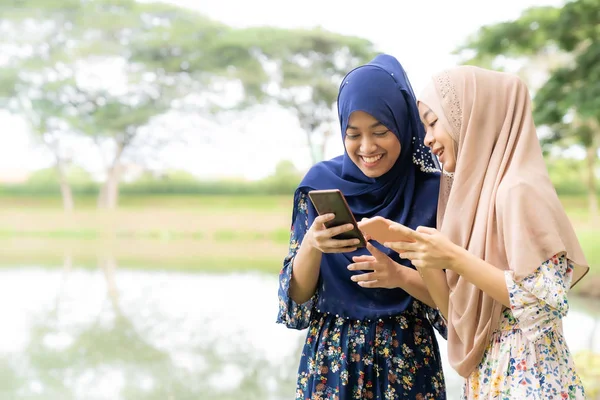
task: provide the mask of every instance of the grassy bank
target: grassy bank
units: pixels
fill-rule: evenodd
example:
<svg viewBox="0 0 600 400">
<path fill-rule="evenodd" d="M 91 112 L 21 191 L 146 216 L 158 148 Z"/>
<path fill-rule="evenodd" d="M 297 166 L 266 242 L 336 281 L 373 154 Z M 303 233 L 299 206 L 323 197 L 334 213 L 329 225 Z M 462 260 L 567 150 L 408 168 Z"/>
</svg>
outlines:
<svg viewBox="0 0 600 400">
<path fill-rule="evenodd" d="M 93 197 L 76 198 L 76 211 L 66 215 L 60 208 L 60 199 L 54 197 L 30 198 L 0 197 L 0 244 L 3 248 L 0 257 L 0 266 L 37 265 L 60 266 L 67 257 L 75 265 L 93 267 L 104 257 L 114 257 L 122 267 L 190 271 L 212 271 L 253 270 L 276 272 L 287 252 L 291 198 L 280 196 L 201 196 L 154 196 L 150 197 L 122 197 L 119 209 L 114 211 L 98 211 Z"/>
<path fill-rule="evenodd" d="M 98 211 L 93 197 L 76 199 L 77 211 L 66 215 L 60 208 L 60 199 L 52 197 L 44 198 L 22 198 L 0 197 L 0 244 L 4 249 L 0 257 L 0 265 L 61 265 L 65 257 L 72 259 L 74 265 L 93 266 L 103 257 L 112 256 L 122 267 L 174 270 L 230 271 L 235 270 L 257 270 L 276 273 L 287 250 L 291 212 L 291 196 L 153 196 L 149 197 L 122 197 L 119 209 L 114 211 Z M 595 273 L 600 274 L 600 228 L 588 219 L 585 197 L 566 197 L 562 200 L 573 223 Z"/>
</svg>

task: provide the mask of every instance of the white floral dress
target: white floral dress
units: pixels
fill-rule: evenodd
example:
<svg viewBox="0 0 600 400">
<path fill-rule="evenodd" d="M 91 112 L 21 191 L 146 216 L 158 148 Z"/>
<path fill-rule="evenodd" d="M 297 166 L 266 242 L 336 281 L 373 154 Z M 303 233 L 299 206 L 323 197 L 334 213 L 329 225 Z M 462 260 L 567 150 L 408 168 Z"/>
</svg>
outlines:
<svg viewBox="0 0 600 400">
<path fill-rule="evenodd" d="M 562 329 L 562 319 L 568 312 L 567 292 L 572 278 L 573 266 L 564 254 L 557 254 L 539 267 L 534 273 L 520 281 L 515 281 L 511 270 L 504 273 L 512 308 L 504 310 L 498 329 L 492 335 L 492 339 L 485 352 L 481 363 L 465 382 L 462 395 L 462 399 L 480 399 L 516 400 L 533 399 L 537 400 L 564 399 L 585 399 L 584 390 L 565 340 Z"/>
</svg>

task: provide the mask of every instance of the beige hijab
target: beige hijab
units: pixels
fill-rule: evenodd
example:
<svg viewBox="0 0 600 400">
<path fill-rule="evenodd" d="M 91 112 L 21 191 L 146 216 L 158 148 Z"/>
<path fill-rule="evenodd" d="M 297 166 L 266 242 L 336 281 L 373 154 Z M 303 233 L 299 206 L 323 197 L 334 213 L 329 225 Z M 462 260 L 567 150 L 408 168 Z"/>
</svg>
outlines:
<svg viewBox="0 0 600 400">
<path fill-rule="evenodd" d="M 443 72 L 433 77 L 433 81 L 419 99 L 433 111 L 454 140 L 457 160 L 454 176 L 443 174 L 438 208 L 438 228 L 455 243 L 500 269 L 513 271 L 517 280 L 530 275 L 545 261 L 560 252 L 566 252 L 568 257 L 576 266 L 573 279 L 573 285 L 583 277 L 589 268 L 572 226 L 564 211 L 548 175 L 532 117 L 531 103 L 526 85 L 516 76 L 471 66 L 459 66 Z M 448 352 L 451 365 L 462 377 L 468 377 L 481 361 L 492 332 L 498 325 L 503 306 L 453 271 L 446 271 L 450 291 L 448 333 Z"/>
</svg>

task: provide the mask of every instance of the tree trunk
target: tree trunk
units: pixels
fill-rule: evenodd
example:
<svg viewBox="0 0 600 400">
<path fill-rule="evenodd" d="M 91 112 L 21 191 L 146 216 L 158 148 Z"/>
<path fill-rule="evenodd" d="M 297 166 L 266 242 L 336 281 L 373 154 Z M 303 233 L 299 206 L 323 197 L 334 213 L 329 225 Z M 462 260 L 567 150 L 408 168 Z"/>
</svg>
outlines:
<svg viewBox="0 0 600 400">
<path fill-rule="evenodd" d="M 318 161 L 320 161 L 324 160 L 326 158 L 326 154 L 327 146 L 329 138 L 331 135 L 331 130 L 327 129 L 323 132 L 323 140 L 320 147 L 320 156 L 321 160 Z"/>
<path fill-rule="evenodd" d="M 72 212 L 74 209 L 74 201 L 72 191 L 65 174 L 62 162 L 57 156 L 55 167 L 58 176 L 63 206 L 64 211 L 68 212 Z"/>
<path fill-rule="evenodd" d="M 118 204 L 119 191 L 120 175 L 121 174 L 120 161 L 124 148 L 123 143 L 119 143 L 115 156 L 112 163 L 108 169 L 106 180 L 100 191 L 98 201 L 98 207 L 108 209 L 116 209 Z"/>
<path fill-rule="evenodd" d="M 109 209 L 116 209 L 118 204 L 120 174 L 119 165 L 115 165 L 109 170 L 105 184 L 102 187 L 99 200 L 99 207 Z"/>
<path fill-rule="evenodd" d="M 59 310 L 60 303 L 64 293 L 64 289 L 68 276 L 71 272 L 73 263 L 72 253 L 70 249 L 66 249 L 64 253 L 63 258 L 63 266 L 61 280 L 57 294 L 55 302 L 55 306 L 54 311 L 56 314 Z"/>
<path fill-rule="evenodd" d="M 97 203 L 97 207 L 99 208 L 103 208 L 105 207 L 106 199 L 106 181 L 100 188 L 99 197 L 98 195 Z"/>
<path fill-rule="evenodd" d="M 99 261 L 99 265 L 104 274 L 104 276 L 106 281 L 107 293 L 114 308 L 117 313 L 120 313 L 119 300 L 119 295 L 118 288 L 116 284 L 116 277 L 117 263 L 115 258 L 110 254 L 106 254 L 101 256 Z"/>
<path fill-rule="evenodd" d="M 313 132 L 307 129 L 305 129 L 307 141 L 307 144 L 309 149 L 312 162 L 312 164 L 315 164 L 319 161 L 317 156 L 315 153 L 315 148 L 312 138 Z"/>
<path fill-rule="evenodd" d="M 597 192 L 595 172 L 595 167 L 598 149 L 593 145 L 586 149 L 587 180 L 588 197 L 589 201 L 589 206 L 590 220 L 595 221 L 598 217 L 598 205 Z"/>
</svg>

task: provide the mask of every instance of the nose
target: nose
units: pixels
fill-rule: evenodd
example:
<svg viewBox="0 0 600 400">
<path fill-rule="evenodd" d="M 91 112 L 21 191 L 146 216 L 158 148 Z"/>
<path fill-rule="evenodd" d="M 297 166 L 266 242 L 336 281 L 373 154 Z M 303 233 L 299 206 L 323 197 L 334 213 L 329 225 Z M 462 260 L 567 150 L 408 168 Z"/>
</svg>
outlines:
<svg viewBox="0 0 600 400">
<path fill-rule="evenodd" d="M 376 151 L 377 150 L 377 146 L 371 135 L 363 135 L 360 146 L 360 149 L 361 153 L 365 154 L 369 154 Z"/>
<path fill-rule="evenodd" d="M 435 141 L 433 136 L 429 130 L 426 133 L 424 140 L 425 147 L 426 146 L 430 148 L 433 146 L 434 141 Z"/>
</svg>

